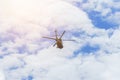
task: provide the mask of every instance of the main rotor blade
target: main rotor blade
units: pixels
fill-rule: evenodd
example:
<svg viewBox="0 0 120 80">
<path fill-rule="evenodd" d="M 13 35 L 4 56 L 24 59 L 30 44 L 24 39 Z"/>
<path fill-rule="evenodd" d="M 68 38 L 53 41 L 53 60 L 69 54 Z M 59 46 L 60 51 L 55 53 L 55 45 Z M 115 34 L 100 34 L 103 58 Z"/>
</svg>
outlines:
<svg viewBox="0 0 120 80">
<path fill-rule="evenodd" d="M 56 44 L 56 43 L 53 45 L 53 48 Z"/>
<path fill-rule="evenodd" d="M 66 31 L 64 31 L 60 37 L 60 39 L 61 39 L 63 35 L 64 35 Z"/>
<path fill-rule="evenodd" d="M 55 38 L 47 37 L 41 37 L 44 38 L 56 40 Z"/>
<path fill-rule="evenodd" d="M 64 41 L 77 41 L 75 40 L 61 40 Z"/>
</svg>

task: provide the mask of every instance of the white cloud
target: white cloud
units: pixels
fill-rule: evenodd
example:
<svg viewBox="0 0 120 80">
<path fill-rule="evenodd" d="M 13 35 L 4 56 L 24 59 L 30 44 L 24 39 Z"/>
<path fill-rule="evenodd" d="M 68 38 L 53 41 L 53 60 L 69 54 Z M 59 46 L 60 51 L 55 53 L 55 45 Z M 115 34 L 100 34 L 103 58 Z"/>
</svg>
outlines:
<svg viewBox="0 0 120 80">
<path fill-rule="evenodd" d="M 78 8 L 79 6 L 79 8 L 87 11 L 87 12 L 94 11 L 99 12 L 101 17 L 103 17 L 105 21 L 110 22 L 115 24 L 119 24 L 120 22 L 119 21 L 119 17 L 116 17 L 119 12 L 120 7 L 119 3 L 120 5 L 120 2 L 115 0 L 86 0 L 84 3 L 84 0 L 65 0 L 68 2 L 76 6 L 76 4 L 79 4 Z M 113 22 L 110 20 L 115 20 Z"/>
<path fill-rule="evenodd" d="M 110 14 L 112 15 L 108 17 L 107 20 L 108 20 L 112 23 L 115 23 L 120 24 L 120 20 L 119 22 L 120 16 L 120 12 L 115 12 L 114 14 Z"/>
<path fill-rule="evenodd" d="M 22 0 L 18 1 L 14 0 L 9 1 L 7 0 L 2 1 L 0 0 L 0 13 L 0 50 L 0 56 L 2 56 L 2 58 L 0 58 L 0 69 L 4 71 L 4 72 L 5 73 L 1 72 L 0 76 L 2 75 L 6 77 L 6 80 L 21 80 L 24 78 L 28 78 L 28 76 L 32 76 L 34 80 L 67 80 L 65 79 L 72 80 L 108 80 L 119 80 L 120 78 L 118 74 L 120 74 L 119 67 L 120 67 L 119 58 L 120 54 L 119 53 L 119 35 L 120 29 L 110 30 L 98 29 L 94 27 L 87 15 L 84 11 L 73 5 L 67 2 L 60 0 L 57 1 L 53 0 L 28 0 Z M 76 42 L 64 42 L 64 48 L 62 49 L 58 49 L 51 46 L 47 48 L 46 47 L 49 43 L 40 38 L 44 35 L 50 35 L 50 37 L 53 30 L 56 28 L 61 31 L 64 30 L 68 31 L 68 34 L 65 35 L 64 38 L 68 37 L 68 35 L 72 38 L 76 39 L 78 41 Z M 108 4 L 107 2 L 109 1 L 100 1 L 92 0 L 85 4 L 83 4 L 83 7 L 88 8 L 88 4 L 89 5 L 89 9 L 94 9 L 98 11 L 103 11 L 103 15 L 107 15 L 112 10 L 109 8 L 104 8 L 102 7 L 103 3 L 107 3 L 109 7 L 113 2 L 111 0 Z M 96 44 L 101 47 L 99 48 L 101 49 L 94 53 L 96 54 L 91 53 L 91 54 L 86 56 L 80 55 L 85 53 L 81 53 L 80 52 L 78 56 L 74 57 L 74 51 L 75 51 L 81 48 L 82 46 L 87 44 L 88 42 L 91 46 Z M 77 31 L 80 35 L 75 37 L 72 33 L 77 33 Z M 73 2 L 77 1 L 84 2 L 81 0 L 76 0 Z M 119 13 L 115 14 L 119 16 Z M 112 34 L 110 36 L 110 33 L 114 33 Z M 19 51 L 24 51 L 22 52 Z M 105 53 L 110 53 L 108 54 Z"/>
<path fill-rule="evenodd" d="M 119 68 L 120 64 L 117 61 L 119 60 L 118 56 L 119 58 L 119 54 L 114 54 L 110 55 L 105 55 L 94 57 L 96 56 L 90 55 L 92 56 L 82 57 L 78 57 L 77 59 L 69 60 L 70 61 L 65 64 L 62 64 L 54 67 L 49 71 L 47 76 L 48 76 L 46 80 L 54 80 L 52 79 L 60 80 L 58 79 L 67 80 L 65 79 L 74 80 L 72 79 L 79 80 L 106 80 L 106 79 L 113 80 L 119 80 L 119 72 L 120 74 Z M 116 62 L 116 65 L 114 65 L 114 62 Z"/>
<path fill-rule="evenodd" d="M 3 71 L 0 70 L 0 80 L 5 80 L 5 77 Z"/>
</svg>

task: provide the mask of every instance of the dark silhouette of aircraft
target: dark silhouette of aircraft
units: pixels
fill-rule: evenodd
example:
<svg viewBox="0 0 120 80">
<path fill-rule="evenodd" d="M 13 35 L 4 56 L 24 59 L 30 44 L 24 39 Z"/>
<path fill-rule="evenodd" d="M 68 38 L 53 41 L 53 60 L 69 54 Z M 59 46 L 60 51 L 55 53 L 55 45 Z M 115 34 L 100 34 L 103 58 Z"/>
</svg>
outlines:
<svg viewBox="0 0 120 80">
<path fill-rule="evenodd" d="M 62 31 L 64 32 L 59 36 L 61 37 L 58 37 L 57 30 L 55 30 L 55 38 L 49 37 L 42 37 L 44 38 L 51 39 L 56 41 L 53 46 L 53 48 L 56 44 L 57 46 L 57 48 L 62 49 L 63 47 L 63 41 L 75 41 L 73 40 L 62 40 L 62 38 L 66 31 Z"/>
</svg>

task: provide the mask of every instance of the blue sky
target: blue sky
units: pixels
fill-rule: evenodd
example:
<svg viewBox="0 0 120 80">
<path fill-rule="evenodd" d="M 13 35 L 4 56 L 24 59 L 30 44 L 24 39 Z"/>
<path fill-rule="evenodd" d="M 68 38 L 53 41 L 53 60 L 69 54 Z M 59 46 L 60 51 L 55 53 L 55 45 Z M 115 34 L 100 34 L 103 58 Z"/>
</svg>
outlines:
<svg viewBox="0 0 120 80">
<path fill-rule="evenodd" d="M 89 17 L 92 21 L 92 22 L 95 26 L 99 28 L 104 29 L 116 28 L 118 25 L 114 23 L 111 23 L 106 20 L 103 19 L 106 17 L 101 16 L 99 12 L 93 11 L 89 12 L 88 13 Z"/>
<path fill-rule="evenodd" d="M 120 34 L 120 5 L 119 7 L 120 1 L 118 0 L 56 0 L 16 0 L 0 0 L 0 58 L 0 80 L 120 80 L 120 75 L 119 77 L 120 71 L 119 69 L 120 65 L 119 61 L 120 53 L 120 38 L 119 40 Z M 48 40 L 42 38 L 42 36 L 54 36 L 54 30 L 57 29 L 59 34 L 65 30 L 66 32 L 63 38 L 66 39 L 72 39 L 76 42 L 67 41 L 63 41 L 64 49 L 59 49 L 51 45 L 55 42 Z"/>
</svg>

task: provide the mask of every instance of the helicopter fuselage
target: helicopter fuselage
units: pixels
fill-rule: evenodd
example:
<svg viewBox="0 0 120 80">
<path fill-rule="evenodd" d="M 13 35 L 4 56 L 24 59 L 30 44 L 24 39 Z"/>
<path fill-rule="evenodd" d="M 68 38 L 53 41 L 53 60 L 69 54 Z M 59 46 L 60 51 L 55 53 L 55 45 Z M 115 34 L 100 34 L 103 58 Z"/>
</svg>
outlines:
<svg viewBox="0 0 120 80">
<path fill-rule="evenodd" d="M 62 49 L 63 47 L 62 39 L 58 39 L 56 40 L 57 48 L 58 48 Z"/>
</svg>

